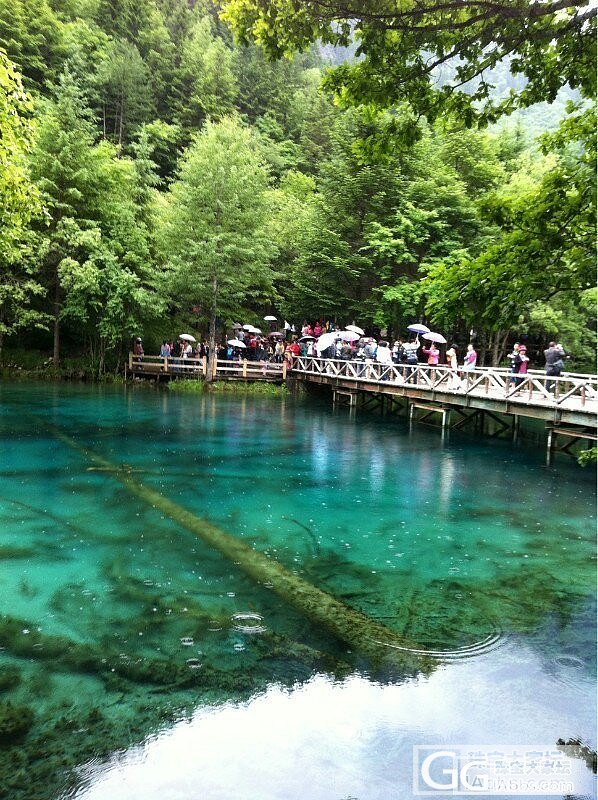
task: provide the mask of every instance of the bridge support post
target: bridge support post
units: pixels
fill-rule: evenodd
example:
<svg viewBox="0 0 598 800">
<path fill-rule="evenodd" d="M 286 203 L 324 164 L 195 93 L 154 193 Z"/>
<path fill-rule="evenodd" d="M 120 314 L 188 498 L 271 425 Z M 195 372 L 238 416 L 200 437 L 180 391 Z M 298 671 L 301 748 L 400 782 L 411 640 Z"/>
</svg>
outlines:
<svg viewBox="0 0 598 800">
<path fill-rule="evenodd" d="M 514 414 L 512 418 L 512 443 L 516 443 L 519 435 L 520 419 L 519 415 Z"/>
<path fill-rule="evenodd" d="M 554 430 L 551 426 L 548 429 L 547 440 L 546 465 L 549 466 L 552 464 L 553 456 Z"/>
</svg>

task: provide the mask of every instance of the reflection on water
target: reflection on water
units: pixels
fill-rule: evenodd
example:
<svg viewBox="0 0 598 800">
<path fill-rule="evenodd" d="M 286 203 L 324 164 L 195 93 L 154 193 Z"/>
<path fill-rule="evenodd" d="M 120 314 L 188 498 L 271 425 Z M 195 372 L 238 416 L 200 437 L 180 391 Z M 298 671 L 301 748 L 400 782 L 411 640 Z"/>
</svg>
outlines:
<svg viewBox="0 0 598 800">
<path fill-rule="evenodd" d="M 529 680 L 519 683 L 503 675 L 496 681 L 509 653 L 441 670 L 428 679 L 397 685 L 383 685 L 355 676 L 337 684 L 321 675 L 290 691 L 274 686 L 248 703 L 198 709 L 189 722 L 182 723 L 105 765 L 90 764 L 85 771 L 85 788 L 74 795 L 78 800 L 128 800 L 133 797 L 161 800 L 165 797 L 252 800 L 284 800 L 307 797 L 313 800 L 355 797 L 361 800 L 385 800 L 411 797 L 413 746 L 492 743 L 529 744 L 552 744 L 558 739 L 563 727 L 592 726 L 590 709 L 576 709 L 561 700 L 553 716 L 542 699 L 552 690 L 534 654 L 523 647 L 511 653 L 512 658 L 525 660 Z M 585 789 L 588 796 L 594 796 L 592 775 L 585 770 Z M 508 707 L 497 703 L 497 683 L 503 696 L 508 692 Z M 462 687 L 469 687 L 465 698 Z"/>
<path fill-rule="evenodd" d="M 82 779 L 68 771 L 91 763 L 90 797 L 252 797 L 325 798 L 312 776 L 321 775 L 323 788 L 335 782 L 335 797 L 410 797 L 406 755 L 412 745 L 438 742 L 551 741 L 572 736 L 593 740 L 595 645 L 593 475 L 565 461 L 548 470 L 540 453 L 454 434 L 441 445 L 436 431 L 363 415 L 353 420 L 312 403 L 229 397 L 173 397 L 164 392 L 0 385 L 0 692 L 0 759 L 1 781 L 10 800 L 48 800 Z M 116 479 L 112 465 L 279 562 L 293 573 L 394 632 L 412 654 L 426 654 L 426 673 L 390 671 L 335 639 L 166 516 L 127 491 Z M 148 736 L 151 743 L 125 758 L 127 782 L 114 789 L 119 766 L 104 774 L 103 758 Z M 53 425 L 111 462 L 101 467 L 55 438 Z M 165 767 L 172 741 L 190 756 Z M 261 748 L 272 748 L 266 771 Z M 152 769 L 138 754 L 151 754 Z"/>
</svg>

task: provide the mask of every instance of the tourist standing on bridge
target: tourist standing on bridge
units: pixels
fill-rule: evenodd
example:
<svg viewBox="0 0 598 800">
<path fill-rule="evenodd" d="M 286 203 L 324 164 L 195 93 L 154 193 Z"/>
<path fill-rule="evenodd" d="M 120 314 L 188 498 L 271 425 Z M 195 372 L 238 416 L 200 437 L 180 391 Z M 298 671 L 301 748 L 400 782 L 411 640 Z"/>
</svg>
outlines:
<svg viewBox="0 0 598 800">
<path fill-rule="evenodd" d="M 463 369 L 463 384 L 465 388 L 468 388 L 470 381 L 469 374 L 475 370 L 477 362 L 477 353 L 474 348 L 472 343 L 467 344 L 467 350 L 464 358 Z"/>
<path fill-rule="evenodd" d="M 282 363 L 284 355 L 285 346 L 282 340 L 277 340 L 275 347 L 275 351 L 274 356 L 275 363 Z"/>
<path fill-rule="evenodd" d="M 553 341 L 551 341 L 548 348 L 544 352 L 544 356 L 546 361 L 545 370 L 547 376 L 556 377 L 560 376 L 564 365 L 565 352 L 561 345 Z M 552 391 L 556 381 L 546 381 L 546 387 L 547 391 Z"/>
<path fill-rule="evenodd" d="M 417 352 L 419 348 L 419 339 L 417 336 L 414 341 L 406 342 L 403 346 L 405 364 L 410 365 L 410 369 L 407 370 L 405 377 L 406 382 L 411 382 L 415 372 L 413 367 L 417 366 L 418 362 Z"/>
<path fill-rule="evenodd" d="M 389 380 L 390 370 L 387 368 L 392 366 L 393 362 L 392 358 L 392 354 L 387 341 L 381 340 L 378 344 L 376 355 L 376 361 L 384 367 L 382 371 L 381 379 L 385 381 Z"/>
<path fill-rule="evenodd" d="M 451 383 L 452 388 L 459 388 L 459 378 L 457 372 L 458 365 L 457 356 L 457 348 L 455 344 L 451 344 L 451 346 L 446 353 L 446 363 L 452 374 L 450 383 Z"/>
<path fill-rule="evenodd" d="M 509 359 L 510 363 L 510 368 L 512 374 L 518 374 L 521 361 L 519 354 L 519 350 L 520 346 L 519 343 L 514 343 L 512 352 L 508 354 L 507 358 Z M 516 382 L 516 379 L 513 377 L 509 379 L 510 384 Z"/>
<path fill-rule="evenodd" d="M 474 370 L 476 366 L 477 360 L 477 353 L 474 348 L 470 342 L 467 346 L 467 351 L 464 360 L 463 368 L 464 372 L 470 372 Z"/>
<path fill-rule="evenodd" d="M 421 348 L 423 353 L 428 356 L 427 363 L 431 366 L 438 366 L 440 352 L 433 341 L 429 349 Z"/>
<path fill-rule="evenodd" d="M 515 378 L 516 385 L 520 385 L 523 381 L 523 378 L 527 373 L 529 358 L 527 355 L 527 349 L 525 345 L 520 345 L 517 358 L 518 364 L 517 374 L 521 377 Z"/>
<path fill-rule="evenodd" d="M 142 362 L 144 355 L 144 351 L 142 342 L 141 338 L 137 337 L 135 341 L 134 348 L 134 353 L 136 357 L 136 362 Z"/>
</svg>

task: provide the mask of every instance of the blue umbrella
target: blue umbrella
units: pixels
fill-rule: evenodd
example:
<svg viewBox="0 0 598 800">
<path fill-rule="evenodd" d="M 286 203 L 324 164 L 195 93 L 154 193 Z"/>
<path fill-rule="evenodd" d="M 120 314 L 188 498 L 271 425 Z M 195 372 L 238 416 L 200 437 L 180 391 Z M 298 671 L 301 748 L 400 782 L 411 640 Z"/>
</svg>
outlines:
<svg viewBox="0 0 598 800">
<path fill-rule="evenodd" d="M 407 326 L 407 330 L 420 334 L 430 333 L 430 329 L 426 326 L 422 324 L 416 323 Z"/>
</svg>

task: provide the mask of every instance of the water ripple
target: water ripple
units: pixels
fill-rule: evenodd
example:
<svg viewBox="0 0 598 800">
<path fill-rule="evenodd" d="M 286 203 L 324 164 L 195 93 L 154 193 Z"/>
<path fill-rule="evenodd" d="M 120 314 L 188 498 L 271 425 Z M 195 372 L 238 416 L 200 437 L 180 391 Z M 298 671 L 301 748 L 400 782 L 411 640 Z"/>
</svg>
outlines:
<svg viewBox="0 0 598 800">
<path fill-rule="evenodd" d="M 262 623 L 263 619 L 261 615 L 254 612 L 242 612 L 238 613 L 235 613 L 231 618 L 234 625 L 234 630 L 241 633 L 248 634 L 256 634 L 263 633 L 268 629 Z"/>
<path fill-rule="evenodd" d="M 379 641 L 377 643 L 387 647 L 416 655 L 423 656 L 442 661 L 458 661 L 473 658 L 490 652 L 498 648 L 506 641 L 506 637 L 501 630 L 497 629 L 482 639 L 460 647 L 445 650 L 439 649 L 431 649 L 402 646 Z"/>
</svg>

